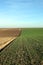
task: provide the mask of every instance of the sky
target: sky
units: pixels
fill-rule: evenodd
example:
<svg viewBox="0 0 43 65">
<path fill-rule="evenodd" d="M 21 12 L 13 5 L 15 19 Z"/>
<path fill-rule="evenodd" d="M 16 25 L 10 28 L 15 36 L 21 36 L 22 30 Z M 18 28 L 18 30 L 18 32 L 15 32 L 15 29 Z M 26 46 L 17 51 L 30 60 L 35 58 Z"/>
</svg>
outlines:
<svg viewBox="0 0 43 65">
<path fill-rule="evenodd" d="M 31 27 L 29 28 L 34 27 L 43 27 L 43 0 L 0 0 L 0 28 L 17 28 L 24 27 L 22 28 L 27 27 Z"/>
</svg>

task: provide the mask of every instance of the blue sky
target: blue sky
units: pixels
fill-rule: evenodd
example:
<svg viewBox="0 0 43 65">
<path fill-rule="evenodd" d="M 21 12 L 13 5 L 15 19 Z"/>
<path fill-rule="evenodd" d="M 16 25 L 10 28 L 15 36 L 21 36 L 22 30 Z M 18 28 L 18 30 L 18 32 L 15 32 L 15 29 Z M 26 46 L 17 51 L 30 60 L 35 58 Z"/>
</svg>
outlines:
<svg viewBox="0 0 43 65">
<path fill-rule="evenodd" d="M 1 28 L 10 27 L 43 27 L 43 0 L 0 0 L 0 28 L 3 27 Z"/>
</svg>

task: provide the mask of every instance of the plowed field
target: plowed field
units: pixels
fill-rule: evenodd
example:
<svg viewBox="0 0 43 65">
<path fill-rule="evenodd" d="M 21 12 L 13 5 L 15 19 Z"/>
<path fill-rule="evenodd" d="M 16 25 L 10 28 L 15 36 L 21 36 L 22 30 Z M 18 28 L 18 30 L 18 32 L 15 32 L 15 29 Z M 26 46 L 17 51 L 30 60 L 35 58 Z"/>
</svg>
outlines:
<svg viewBox="0 0 43 65">
<path fill-rule="evenodd" d="M 19 35 L 20 31 L 20 29 L 11 29 L 5 28 L 7 29 L 0 29 L 0 50 L 3 48 L 13 40 Z"/>
</svg>

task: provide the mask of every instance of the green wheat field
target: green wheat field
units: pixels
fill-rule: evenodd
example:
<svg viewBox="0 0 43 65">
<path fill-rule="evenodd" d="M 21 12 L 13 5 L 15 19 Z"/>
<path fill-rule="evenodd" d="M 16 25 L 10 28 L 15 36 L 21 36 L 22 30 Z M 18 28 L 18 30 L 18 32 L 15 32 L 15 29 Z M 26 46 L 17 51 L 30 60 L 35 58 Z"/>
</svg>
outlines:
<svg viewBox="0 0 43 65">
<path fill-rule="evenodd" d="M 43 28 L 22 28 L 21 31 L 21 33 L 19 37 L 18 37 L 13 41 L 5 48 L 0 52 L 0 65 L 43 65 Z"/>
</svg>

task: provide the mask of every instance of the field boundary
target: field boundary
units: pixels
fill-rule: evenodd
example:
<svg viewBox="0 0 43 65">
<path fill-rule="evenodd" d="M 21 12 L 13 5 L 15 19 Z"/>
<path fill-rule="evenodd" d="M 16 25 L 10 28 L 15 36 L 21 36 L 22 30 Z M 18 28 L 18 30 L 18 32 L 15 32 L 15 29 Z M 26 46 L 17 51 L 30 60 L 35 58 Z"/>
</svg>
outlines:
<svg viewBox="0 0 43 65">
<path fill-rule="evenodd" d="M 18 37 L 15 37 L 13 38 L 0 47 L 0 51 L 1 51 L 7 46 L 14 40 Z"/>
</svg>

